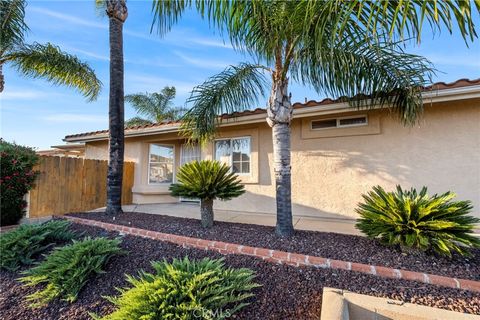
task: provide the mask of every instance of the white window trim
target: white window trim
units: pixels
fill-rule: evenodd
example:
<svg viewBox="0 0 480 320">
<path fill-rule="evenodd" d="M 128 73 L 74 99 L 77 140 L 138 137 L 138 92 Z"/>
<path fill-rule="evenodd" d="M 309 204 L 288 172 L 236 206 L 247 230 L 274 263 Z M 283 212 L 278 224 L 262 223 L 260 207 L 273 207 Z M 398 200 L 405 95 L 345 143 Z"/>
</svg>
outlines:
<svg viewBox="0 0 480 320">
<path fill-rule="evenodd" d="M 352 127 L 367 126 L 368 124 L 368 116 L 365 114 L 360 114 L 362 115 L 357 115 L 341 117 L 333 118 L 317 119 L 311 120 L 310 125 L 310 129 L 316 131 L 320 130 L 324 130 L 335 129 Z M 336 127 L 317 128 L 313 129 L 313 122 L 318 121 L 327 121 L 330 120 L 336 120 Z M 347 119 L 360 118 L 360 117 L 364 117 L 366 121 L 365 123 L 356 124 L 344 125 L 340 125 L 340 121 L 343 120 Z"/>
<path fill-rule="evenodd" d="M 214 160 L 218 160 L 216 158 L 216 142 L 219 141 L 242 139 L 248 139 L 249 141 L 249 173 L 234 173 L 240 176 L 251 176 L 252 172 L 252 161 L 251 157 L 252 151 L 252 141 L 251 136 L 237 136 L 239 137 L 222 138 L 216 139 L 214 140 L 213 151 L 213 156 Z M 231 152 L 230 157 L 230 172 L 232 172 L 233 166 L 233 152 Z"/>
<path fill-rule="evenodd" d="M 173 144 L 153 143 L 149 143 L 148 146 L 148 163 L 147 180 L 147 184 L 150 185 L 155 185 L 159 186 L 164 185 L 169 185 L 175 182 L 176 178 L 176 168 L 175 153 L 176 155 L 175 145 Z M 163 183 L 150 182 L 150 171 L 151 163 L 150 158 L 151 146 L 153 145 L 157 145 L 167 147 L 172 147 L 173 149 L 173 173 L 172 182 L 161 182 Z"/>
</svg>

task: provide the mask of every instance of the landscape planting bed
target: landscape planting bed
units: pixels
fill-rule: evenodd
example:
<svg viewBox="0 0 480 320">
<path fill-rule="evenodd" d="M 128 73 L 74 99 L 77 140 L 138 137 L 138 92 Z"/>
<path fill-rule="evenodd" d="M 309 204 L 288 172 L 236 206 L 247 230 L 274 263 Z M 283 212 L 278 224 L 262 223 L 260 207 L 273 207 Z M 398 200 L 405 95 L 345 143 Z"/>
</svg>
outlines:
<svg viewBox="0 0 480 320">
<path fill-rule="evenodd" d="M 121 246 L 130 254 L 113 258 L 106 267 L 106 272 L 90 280 L 80 294 L 77 302 L 71 304 L 55 300 L 46 307 L 30 310 L 24 297 L 34 289 L 22 287 L 15 279 L 19 277 L 18 273 L 1 271 L 0 313 L 3 319 L 91 319 L 87 312 L 93 312 L 103 315 L 113 311 L 113 306 L 101 296 L 118 294 L 114 287 L 122 287 L 126 285 L 125 274 L 136 274 L 139 269 L 151 270 L 150 261 L 155 260 L 189 257 L 198 259 L 206 257 L 217 258 L 224 257 L 227 265 L 233 267 L 247 267 L 253 269 L 257 275 L 256 282 L 263 286 L 254 290 L 256 296 L 250 300 L 251 304 L 242 310 L 235 318 L 240 319 L 319 319 L 323 286 L 332 287 L 369 295 L 389 298 L 462 312 L 480 314 L 480 294 L 461 290 L 429 285 L 410 281 L 391 279 L 384 279 L 370 275 L 341 270 L 319 269 L 308 267 L 297 268 L 292 266 L 270 263 L 257 258 L 241 255 L 223 255 L 210 251 L 187 248 L 165 242 L 133 236 L 124 236 Z M 84 232 L 84 235 L 114 237 L 119 235 L 115 232 L 108 232 L 100 228 L 74 224 L 72 228 L 78 232 Z"/>
<path fill-rule="evenodd" d="M 480 280 L 480 249 L 472 250 L 473 256 L 468 258 L 457 255 L 450 259 L 433 254 L 424 254 L 406 255 L 396 248 L 383 246 L 376 241 L 359 236 L 332 233 L 297 230 L 294 236 L 288 239 L 283 239 L 276 236 L 273 227 L 245 224 L 222 222 L 215 222 L 213 228 L 209 229 L 202 228 L 198 220 L 161 215 L 148 214 L 135 212 L 122 214 L 113 218 L 102 212 L 71 214 L 77 217 L 161 232 L 204 239 L 221 241 L 256 247 L 266 248 L 327 258 L 375 265 L 465 279 Z"/>
</svg>

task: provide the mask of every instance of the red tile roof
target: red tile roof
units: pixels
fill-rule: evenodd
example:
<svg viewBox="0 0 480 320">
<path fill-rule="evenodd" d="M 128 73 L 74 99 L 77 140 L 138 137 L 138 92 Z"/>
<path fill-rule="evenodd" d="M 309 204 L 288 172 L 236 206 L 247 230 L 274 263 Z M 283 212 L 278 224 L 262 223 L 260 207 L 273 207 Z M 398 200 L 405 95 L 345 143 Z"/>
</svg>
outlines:
<svg viewBox="0 0 480 320">
<path fill-rule="evenodd" d="M 437 82 L 429 86 L 423 88 L 423 92 L 449 89 L 473 86 L 476 85 L 480 85 L 480 78 L 472 80 L 464 78 L 449 83 L 441 82 Z M 340 102 L 345 100 L 345 97 L 341 97 L 337 99 L 326 98 L 319 101 L 313 100 L 303 103 L 298 102 L 293 104 L 293 109 L 323 105 L 328 105 Z M 142 129 L 161 127 L 175 126 L 181 123 L 177 121 L 168 121 L 159 123 L 135 126 L 127 127 L 124 132 L 134 131 Z M 253 110 L 248 110 L 227 114 L 221 114 L 222 119 L 267 113 L 265 108 L 257 108 Z M 69 135 L 65 136 L 65 139 L 108 133 L 108 129 L 106 130 L 102 130 Z"/>
<path fill-rule="evenodd" d="M 138 130 L 143 129 L 158 127 L 163 127 L 174 126 L 180 124 L 180 122 L 176 121 L 167 121 L 165 122 L 150 124 L 132 126 L 125 128 L 125 132 L 134 131 Z M 101 130 L 69 135 L 65 136 L 65 139 L 79 137 L 93 135 L 107 133 L 110 131 L 107 129 L 104 130 Z"/>
</svg>

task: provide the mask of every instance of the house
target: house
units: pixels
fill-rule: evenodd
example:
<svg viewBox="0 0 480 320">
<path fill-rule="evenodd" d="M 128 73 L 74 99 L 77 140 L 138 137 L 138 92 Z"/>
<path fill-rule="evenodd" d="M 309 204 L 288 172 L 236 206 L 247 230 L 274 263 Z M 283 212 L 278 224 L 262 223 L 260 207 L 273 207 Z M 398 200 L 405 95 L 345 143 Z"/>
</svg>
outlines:
<svg viewBox="0 0 480 320">
<path fill-rule="evenodd" d="M 52 149 L 44 150 L 40 150 L 36 151 L 37 154 L 41 156 L 55 156 L 66 157 L 83 158 L 84 156 L 85 146 L 82 142 L 81 144 L 70 144 L 51 146 Z"/>
<path fill-rule="evenodd" d="M 392 189 L 399 183 L 403 188 L 429 186 L 429 193 L 441 193 L 450 190 L 458 193 L 458 199 L 470 199 L 475 205 L 474 215 L 480 216 L 480 80 L 462 79 L 452 83 L 436 83 L 423 91 L 425 111 L 418 124 L 412 127 L 404 127 L 387 109 L 357 110 L 342 102 L 329 99 L 295 104 L 291 126 L 292 184 L 292 202 L 294 215 L 333 218 L 352 218 L 356 216 L 354 210 L 363 193 L 370 190 L 374 185 L 380 185 L 387 189 Z M 217 139 L 203 148 L 188 146 L 179 134 L 180 123 L 174 122 L 126 128 L 125 133 L 125 160 L 135 162 L 135 175 L 133 191 L 133 203 L 169 203 L 189 200 L 176 198 L 169 195 L 168 187 L 175 179 L 176 172 L 183 163 L 199 159 L 216 159 L 230 164 L 245 185 L 246 194 L 228 202 L 216 202 L 215 207 L 219 209 L 271 214 L 275 213 L 275 191 L 272 161 L 272 149 L 271 128 L 266 124 L 264 108 L 231 115 L 224 115 Z M 108 130 L 67 135 L 64 140 L 68 143 L 85 143 L 85 159 L 108 159 Z"/>
</svg>

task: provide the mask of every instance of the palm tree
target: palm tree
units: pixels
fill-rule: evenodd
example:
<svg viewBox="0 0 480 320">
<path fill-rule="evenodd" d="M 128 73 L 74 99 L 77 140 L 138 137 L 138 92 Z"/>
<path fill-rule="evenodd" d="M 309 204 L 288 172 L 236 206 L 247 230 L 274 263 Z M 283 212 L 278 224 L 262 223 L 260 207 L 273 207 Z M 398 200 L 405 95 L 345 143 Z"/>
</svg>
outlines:
<svg viewBox="0 0 480 320">
<path fill-rule="evenodd" d="M 109 116 L 109 164 L 107 176 L 107 200 L 106 213 L 111 215 L 122 214 L 121 204 L 123 175 L 124 155 L 124 70 L 123 47 L 123 25 L 128 16 L 128 12 L 125 0 L 96 0 L 96 6 L 100 9 L 104 9 L 109 19 L 110 68 Z"/>
<path fill-rule="evenodd" d="M 420 38 L 425 19 L 434 30 L 445 26 L 451 33 L 452 23 L 456 22 L 463 37 L 472 39 L 476 36 L 472 15 L 472 2 L 464 1 L 274 1 L 249 0 L 245 1 L 168 1 L 154 0 L 154 21 L 160 34 L 166 33 L 192 4 L 217 27 L 228 34 L 234 48 L 239 51 L 250 55 L 257 63 L 243 63 L 237 66 L 232 66 L 193 89 L 189 102 L 194 106 L 185 114 L 184 133 L 192 139 L 203 141 L 212 139 L 221 120 L 217 115 L 251 108 L 267 92 L 268 76 L 270 81 L 270 93 L 268 101 L 266 121 L 272 128 L 277 214 L 276 234 L 287 237 L 293 233 L 291 205 L 290 128 L 293 110 L 288 85 L 292 81 L 311 87 L 321 94 L 338 97 L 354 97 L 346 100 L 354 107 L 366 107 L 389 108 L 395 111 L 404 124 L 413 124 L 422 111 L 423 106 L 420 88 L 429 82 L 434 69 L 425 58 L 403 52 L 403 38 Z"/>
<path fill-rule="evenodd" d="M 146 119 L 141 117 L 135 117 L 126 121 L 125 126 L 133 126 L 157 123 L 160 123 L 164 121 L 178 121 L 186 110 L 178 107 L 174 107 L 172 101 L 175 97 L 176 91 L 175 87 L 171 87 L 165 86 L 160 92 L 152 93 L 142 93 L 132 94 L 125 96 L 125 100 L 131 104 L 137 112 L 139 114 L 146 117 Z"/>
<path fill-rule="evenodd" d="M 173 184 L 169 188 L 172 196 L 179 196 L 192 199 L 200 199 L 201 223 L 204 228 L 212 228 L 214 221 L 213 201 L 216 199 L 228 200 L 242 195 L 245 191 L 243 186 L 235 173 L 230 172 L 230 167 L 217 161 L 207 160 L 203 160 L 184 164 L 179 170 L 177 177 L 178 182 Z"/>
<path fill-rule="evenodd" d="M 2 0 L 0 3 L 0 92 L 3 92 L 5 83 L 3 72 L 3 64 L 10 64 L 20 72 L 24 76 L 35 78 L 43 78 L 57 85 L 63 85 L 77 89 L 80 92 L 89 100 L 95 100 L 99 93 L 101 88 L 101 82 L 96 76 L 93 70 L 85 63 L 81 61 L 76 57 L 61 51 L 59 47 L 49 43 L 45 44 L 34 43 L 29 45 L 24 42 L 25 34 L 30 30 L 25 22 L 25 14 L 26 0 Z"/>
</svg>

